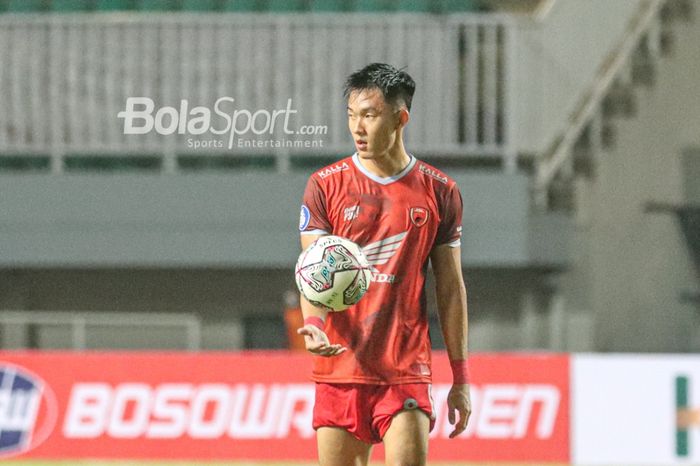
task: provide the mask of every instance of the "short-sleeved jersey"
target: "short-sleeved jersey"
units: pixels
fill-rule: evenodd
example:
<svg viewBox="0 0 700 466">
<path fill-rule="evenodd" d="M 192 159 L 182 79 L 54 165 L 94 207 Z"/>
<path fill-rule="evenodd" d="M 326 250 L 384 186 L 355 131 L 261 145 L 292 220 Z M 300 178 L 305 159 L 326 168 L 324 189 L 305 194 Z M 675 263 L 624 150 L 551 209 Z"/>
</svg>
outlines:
<svg viewBox="0 0 700 466">
<path fill-rule="evenodd" d="M 372 266 L 372 283 L 366 295 L 355 305 L 343 312 L 329 313 L 324 327 L 330 341 L 348 347 L 347 351 L 333 358 L 316 357 L 313 378 L 316 382 L 386 384 L 431 382 L 431 352 L 424 285 L 431 250 L 438 245 L 459 246 L 461 235 L 462 200 L 454 181 L 433 167 L 412 157 L 404 170 L 392 177 L 382 178 L 367 171 L 356 154 L 315 172 L 309 179 L 304 195 L 299 227 L 302 234 L 331 234 L 348 238 L 360 246 Z"/>
</svg>

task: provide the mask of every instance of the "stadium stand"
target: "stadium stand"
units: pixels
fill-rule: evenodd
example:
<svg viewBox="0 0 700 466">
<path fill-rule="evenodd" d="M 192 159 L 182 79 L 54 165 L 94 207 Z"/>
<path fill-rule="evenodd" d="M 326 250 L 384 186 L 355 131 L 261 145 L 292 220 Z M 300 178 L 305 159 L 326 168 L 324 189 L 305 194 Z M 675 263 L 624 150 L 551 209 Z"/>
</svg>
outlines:
<svg viewBox="0 0 700 466">
<path fill-rule="evenodd" d="M 133 0 L 96 0 L 95 5 L 95 10 L 105 12 L 127 10 L 133 8 Z"/>
<path fill-rule="evenodd" d="M 94 1 L 88 0 L 51 0 L 51 11 L 58 12 L 72 12 L 89 11 L 94 9 Z"/>
<path fill-rule="evenodd" d="M 338 12 L 349 11 L 349 4 L 341 0 L 311 0 L 310 5 L 310 10 L 317 12 L 323 11 L 328 12 Z"/>
<path fill-rule="evenodd" d="M 257 12 L 262 11 L 262 3 L 258 0 L 224 0 L 222 10 L 228 12 Z"/>
<path fill-rule="evenodd" d="M 386 11 L 409 12 L 451 13 L 471 11 L 486 11 L 492 7 L 482 0 L 352 0 L 348 1 L 334 0 L 1 0 L 0 11 L 17 12 L 65 12 L 98 11 L 102 12 L 135 10 L 140 11 L 165 12 L 189 11 L 214 12 L 224 11 L 284 13 L 295 12 L 378 12 Z"/>
<path fill-rule="evenodd" d="M 182 5 L 182 11 L 201 11 L 205 12 L 210 11 L 216 11 L 219 3 L 217 0 L 183 0 Z"/>
<path fill-rule="evenodd" d="M 103 156 L 69 155 L 64 158 L 64 170 L 67 172 L 88 172 L 92 171 L 105 172 L 122 172 L 126 171 L 151 172 L 157 172 L 161 170 L 163 161 L 162 158 L 156 155 L 150 155 L 143 154 L 127 156 L 122 155 Z"/>
<path fill-rule="evenodd" d="M 0 172 L 49 172 L 51 163 L 49 156 L 22 154 L 24 155 L 17 155 L 7 154 L 0 157 Z"/>
<path fill-rule="evenodd" d="M 391 10 L 392 2 L 385 0 L 356 0 L 355 4 L 355 10 L 365 12 L 376 12 L 387 11 Z"/>
<path fill-rule="evenodd" d="M 143 11 L 172 11 L 179 10 L 181 5 L 179 1 L 165 0 L 136 0 L 136 9 Z"/>
<path fill-rule="evenodd" d="M 276 12 L 298 12 L 305 11 L 307 5 L 304 0 L 268 0 L 267 7 L 267 11 L 275 13 Z"/>
<path fill-rule="evenodd" d="M 7 0 L 7 11 L 12 12 L 37 12 L 44 11 L 48 10 L 48 2 L 44 0 Z"/>
</svg>

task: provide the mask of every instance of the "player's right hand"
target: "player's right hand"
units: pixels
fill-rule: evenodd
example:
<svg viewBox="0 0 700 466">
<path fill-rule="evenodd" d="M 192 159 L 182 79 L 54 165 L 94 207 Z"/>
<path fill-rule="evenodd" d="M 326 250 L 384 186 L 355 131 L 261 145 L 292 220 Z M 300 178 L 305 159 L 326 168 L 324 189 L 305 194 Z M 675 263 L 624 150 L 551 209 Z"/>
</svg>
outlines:
<svg viewBox="0 0 700 466">
<path fill-rule="evenodd" d="M 326 357 L 336 356 L 346 351 L 348 349 L 339 344 L 330 344 L 329 340 L 324 331 L 313 325 L 306 325 L 297 330 L 297 333 L 304 336 L 306 349 L 313 354 Z"/>
<path fill-rule="evenodd" d="M 448 421 L 455 426 L 454 430 L 449 434 L 449 438 L 454 438 L 466 429 L 472 411 L 470 395 L 470 388 L 468 384 L 454 384 L 450 390 L 447 397 L 448 413 Z M 458 419 L 455 412 L 459 415 Z"/>
</svg>

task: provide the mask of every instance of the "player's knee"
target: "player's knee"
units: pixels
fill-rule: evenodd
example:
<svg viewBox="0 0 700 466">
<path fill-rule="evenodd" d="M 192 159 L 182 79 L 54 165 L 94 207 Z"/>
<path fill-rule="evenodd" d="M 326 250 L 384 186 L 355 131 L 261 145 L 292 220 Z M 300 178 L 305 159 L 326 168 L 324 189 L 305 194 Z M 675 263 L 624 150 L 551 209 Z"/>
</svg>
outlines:
<svg viewBox="0 0 700 466">
<path fill-rule="evenodd" d="M 414 443 L 407 439 L 398 452 L 395 448 L 393 451 L 386 450 L 385 462 L 387 466 L 425 466 L 427 463 L 427 446 L 423 446 L 419 441 Z"/>
<path fill-rule="evenodd" d="M 427 462 L 428 436 L 429 430 L 429 415 L 421 410 L 409 409 L 398 413 L 392 418 L 390 426 L 384 438 L 385 449 L 386 453 L 385 462 L 387 466 L 425 466 Z"/>
<path fill-rule="evenodd" d="M 386 466 L 425 466 L 427 463 L 427 459 L 423 455 L 419 455 L 415 457 L 388 458 L 386 460 Z"/>
</svg>

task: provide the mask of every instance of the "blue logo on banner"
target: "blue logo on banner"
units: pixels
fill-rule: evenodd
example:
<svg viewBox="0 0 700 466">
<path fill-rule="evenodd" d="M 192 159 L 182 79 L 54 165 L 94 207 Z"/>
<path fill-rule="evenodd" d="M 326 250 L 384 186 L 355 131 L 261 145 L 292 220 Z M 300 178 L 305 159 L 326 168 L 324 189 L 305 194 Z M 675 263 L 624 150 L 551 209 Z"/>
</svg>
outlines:
<svg viewBox="0 0 700 466">
<path fill-rule="evenodd" d="M 27 450 L 31 448 L 32 439 L 41 406 L 43 383 L 30 375 L 22 372 L 19 368 L 11 366 L 0 366 L 0 413 L 0 456 L 13 455 Z"/>
</svg>

